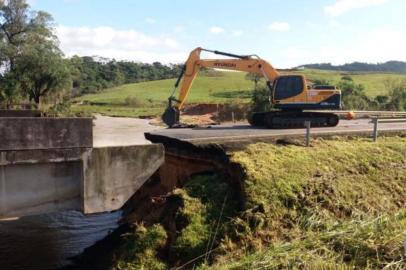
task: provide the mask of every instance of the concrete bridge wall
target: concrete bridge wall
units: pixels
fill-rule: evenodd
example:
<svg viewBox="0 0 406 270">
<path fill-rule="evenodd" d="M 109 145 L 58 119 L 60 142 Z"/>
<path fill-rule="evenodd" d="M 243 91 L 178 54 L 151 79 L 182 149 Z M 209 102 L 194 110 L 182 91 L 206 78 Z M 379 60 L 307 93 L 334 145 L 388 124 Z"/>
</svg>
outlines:
<svg viewBox="0 0 406 270">
<path fill-rule="evenodd" d="M 87 149 L 82 151 L 48 150 L 38 150 L 6 152 L 0 152 L 0 218 L 30 215 L 51 212 L 67 210 L 77 210 L 87 214 L 111 211 L 119 209 L 149 178 L 160 167 L 164 160 L 164 150 L 162 145 L 157 144 L 135 146 Z"/>
<path fill-rule="evenodd" d="M 67 210 L 77 210 L 87 214 L 111 211 L 119 209 L 149 178 L 161 165 L 164 161 L 164 149 L 162 145 L 156 144 L 121 147 L 92 148 L 92 118 L 0 118 L 0 218 L 30 215 Z"/>
<path fill-rule="evenodd" d="M 0 150 L 8 150 L 13 151 L 17 150 L 38 149 L 75 148 L 89 148 L 93 146 L 92 122 L 92 118 L 44 118 L 22 117 L 5 117 L 0 119 Z"/>
<path fill-rule="evenodd" d="M 26 109 L 20 110 L 16 110 L 0 109 L 0 117 L 40 117 L 41 115 L 41 111 L 39 110 Z"/>
</svg>

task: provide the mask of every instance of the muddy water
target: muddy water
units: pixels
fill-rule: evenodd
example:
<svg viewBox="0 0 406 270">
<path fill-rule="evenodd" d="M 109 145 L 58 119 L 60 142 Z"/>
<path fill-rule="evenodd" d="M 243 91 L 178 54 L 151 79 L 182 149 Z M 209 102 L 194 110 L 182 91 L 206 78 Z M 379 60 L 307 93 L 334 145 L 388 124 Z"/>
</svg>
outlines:
<svg viewBox="0 0 406 270">
<path fill-rule="evenodd" d="M 69 258 L 80 254 L 87 247 L 102 239 L 118 226 L 118 222 L 121 216 L 121 212 L 108 213 L 86 216 L 78 212 L 72 211 L 67 212 L 57 213 L 30 217 L 24 217 L 17 220 L 4 221 L 0 221 L 0 269 L 56 269 L 73 264 Z"/>
</svg>

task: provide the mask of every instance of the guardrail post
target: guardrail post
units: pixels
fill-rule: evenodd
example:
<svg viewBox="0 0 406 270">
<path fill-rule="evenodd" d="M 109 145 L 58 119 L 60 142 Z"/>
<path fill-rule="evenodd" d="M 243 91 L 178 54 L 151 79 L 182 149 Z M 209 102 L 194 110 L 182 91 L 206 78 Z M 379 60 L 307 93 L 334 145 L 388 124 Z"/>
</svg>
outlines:
<svg viewBox="0 0 406 270">
<path fill-rule="evenodd" d="M 374 129 L 373 130 L 373 141 L 376 142 L 378 137 L 378 124 L 379 120 L 378 117 L 374 117 L 376 118 L 373 118 Z"/>
<path fill-rule="evenodd" d="M 310 134 L 311 122 L 309 121 L 305 121 L 306 133 L 306 139 L 305 144 L 306 142 L 306 147 L 309 147 L 310 145 Z"/>
<path fill-rule="evenodd" d="M 235 123 L 235 115 L 233 111 L 232 112 L 231 114 L 232 118 L 232 122 Z"/>
</svg>

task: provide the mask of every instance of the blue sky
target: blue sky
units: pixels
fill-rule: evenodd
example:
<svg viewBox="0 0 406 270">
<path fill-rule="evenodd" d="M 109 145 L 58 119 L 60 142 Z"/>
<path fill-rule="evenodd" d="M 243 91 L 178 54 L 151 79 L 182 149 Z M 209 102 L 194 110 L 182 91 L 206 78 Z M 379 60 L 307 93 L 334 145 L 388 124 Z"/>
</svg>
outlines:
<svg viewBox="0 0 406 270">
<path fill-rule="evenodd" d="M 184 62 L 189 51 L 198 46 L 242 54 L 256 54 L 268 60 L 278 67 L 291 67 L 306 63 L 327 62 L 338 64 L 355 61 L 372 62 L 381 62 L 389 60 L 406 60 L 406 1 L 402 0 L 248 0 L 210 0 L 202 1 L 180 0 L 123 0 L 117 1 L 97 0 L 29 0 L 33 10 L 44 10 L 52 14 L 57 25 L 56 31 L 61 43 L 61 47 L 67 56 L 76 55 L 97 55 L 110 58 L 133 60 L 147 62 L 160 61 L 166 63 Z"/>
</svg>

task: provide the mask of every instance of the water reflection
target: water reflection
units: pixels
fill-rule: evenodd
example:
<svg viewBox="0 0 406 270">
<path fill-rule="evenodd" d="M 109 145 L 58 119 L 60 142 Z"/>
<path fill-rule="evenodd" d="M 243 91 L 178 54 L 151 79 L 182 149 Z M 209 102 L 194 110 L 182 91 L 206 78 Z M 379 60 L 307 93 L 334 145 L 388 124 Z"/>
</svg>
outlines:
<svg viewBox="0 0 406 270">
<path fill-rule="evenodd" d="M 121 211 L 86 216 L 79 212 L 73 211 L 55 213 L 37 216 L 25 217 L 16 220 L 0 221 L 0 269 L 55 269 L 71 264 L 69 258 L 80 254 L 86 248 L 92 245 L 99 240 L 103 239 L 111 231 L 118 227 L 118 222 L 121 216 Z"/>
</svg>

